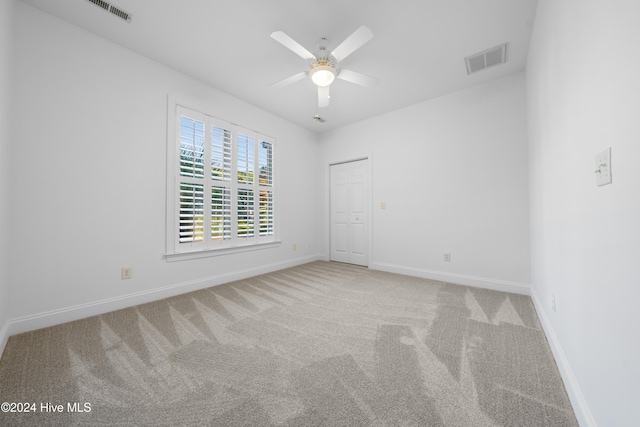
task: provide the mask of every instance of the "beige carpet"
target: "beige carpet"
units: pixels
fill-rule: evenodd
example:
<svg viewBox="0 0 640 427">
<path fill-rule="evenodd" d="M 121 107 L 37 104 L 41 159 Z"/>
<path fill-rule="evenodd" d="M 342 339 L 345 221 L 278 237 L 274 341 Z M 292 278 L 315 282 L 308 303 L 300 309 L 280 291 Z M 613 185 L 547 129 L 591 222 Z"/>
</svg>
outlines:
<svg viewBox="0 0 640 427">
<path fill-rule="evenodd" d="M 0 402 L 35 403 L 35 413 L 0 413 L 1 426 L 180 426 L 578 426 L 549 347 L 529 297 L 479 289 L 379 272 L 339 263 L 317 262 L 119 311 L 11 337 L 0 363 Z M 47 402 L 63 411 L 47 412 Z"/>
</svg>

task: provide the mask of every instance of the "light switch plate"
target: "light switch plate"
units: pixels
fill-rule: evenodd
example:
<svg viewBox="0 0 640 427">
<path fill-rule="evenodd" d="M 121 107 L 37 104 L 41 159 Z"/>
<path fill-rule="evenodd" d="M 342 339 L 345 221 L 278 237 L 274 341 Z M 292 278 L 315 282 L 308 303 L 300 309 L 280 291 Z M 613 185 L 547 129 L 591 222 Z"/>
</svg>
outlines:
<svg viewBox="0 0 640 427">
<path fill-rule="evenodd" d="M 596 168 L 595 172 L 596 176 L 596 185 L 601 186 L 612 183 L 611 170 L 611 148 L 607 148 L 607 149 L 600 153 L 596 157 Z"/>
</svg>

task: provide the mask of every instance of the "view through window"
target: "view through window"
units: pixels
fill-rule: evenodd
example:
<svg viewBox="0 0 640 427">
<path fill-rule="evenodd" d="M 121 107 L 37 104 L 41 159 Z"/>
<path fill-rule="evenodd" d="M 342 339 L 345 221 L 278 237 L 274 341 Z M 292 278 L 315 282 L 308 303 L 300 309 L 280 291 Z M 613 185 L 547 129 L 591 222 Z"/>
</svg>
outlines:
<svg viewBox="0 0 640 427">
<path fill-rule="evenodd" d="M 272 138 L 192 110 L 177 106 L 175 173 L 173 202 L 174 222 L 174 249 L 176 253 L 251 245 L 275 240 L 274 207 L 274 143 Z"/>
</svg>

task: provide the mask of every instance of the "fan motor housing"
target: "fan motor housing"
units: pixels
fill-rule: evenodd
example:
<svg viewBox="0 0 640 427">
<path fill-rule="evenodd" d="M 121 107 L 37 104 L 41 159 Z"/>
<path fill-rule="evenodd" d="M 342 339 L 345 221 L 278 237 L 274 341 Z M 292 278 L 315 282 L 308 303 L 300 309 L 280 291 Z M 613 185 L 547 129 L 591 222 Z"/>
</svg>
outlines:
<svg viewBox="0 0 640 427">
<path fill-rule="evenodd" d="M 335 68 L 337 64 L 337 62 L 333 56 L 331 55 L 327 55 L 329 56 L 318 56 L 310 62 L 311 69 L 321 66 L 332 67 L 330 68 Z"/>
</svg>

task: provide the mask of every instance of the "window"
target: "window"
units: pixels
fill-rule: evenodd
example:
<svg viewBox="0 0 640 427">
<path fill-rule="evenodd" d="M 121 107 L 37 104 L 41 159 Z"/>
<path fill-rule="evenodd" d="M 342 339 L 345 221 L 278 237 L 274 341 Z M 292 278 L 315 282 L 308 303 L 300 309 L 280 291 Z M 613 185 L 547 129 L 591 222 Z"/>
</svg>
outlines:
<svg viewBox="0 0 640 427">
<path fill-rule="evenodd" d="M 176 105 L 175 142 L 169 144 L 167 243 L 168 252 L 176 254 L 249 247 L 275 241 L 274 204 L 274 139 L 195 111 Z"/>
</svg>

